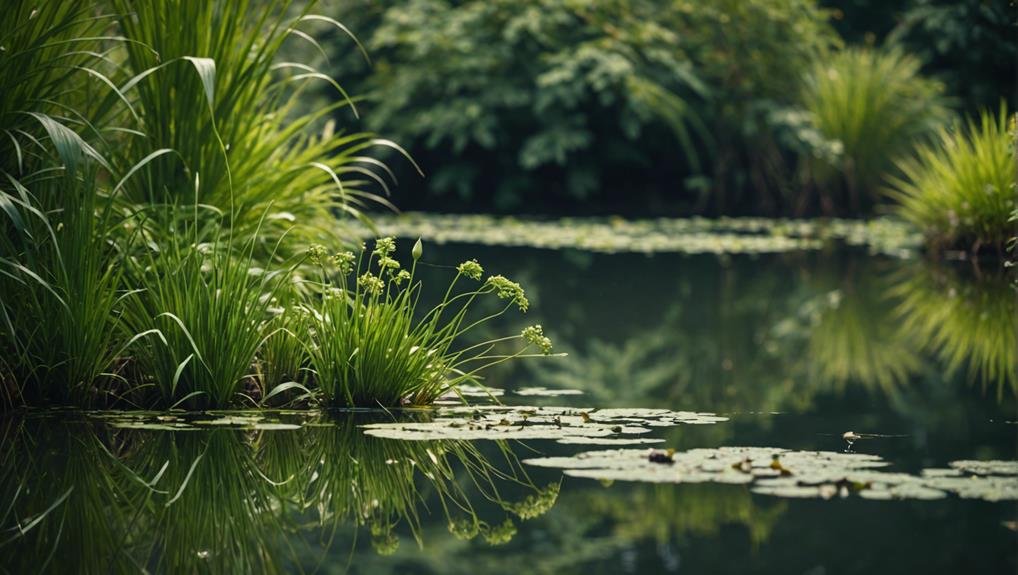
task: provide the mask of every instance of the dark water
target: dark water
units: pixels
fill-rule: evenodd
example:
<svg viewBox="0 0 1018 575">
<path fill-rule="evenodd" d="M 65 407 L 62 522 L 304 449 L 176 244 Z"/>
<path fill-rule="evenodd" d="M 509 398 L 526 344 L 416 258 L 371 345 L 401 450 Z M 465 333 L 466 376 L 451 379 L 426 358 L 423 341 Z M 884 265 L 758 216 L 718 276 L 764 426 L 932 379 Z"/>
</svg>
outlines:
<svg viewBox="0 0 1018 575">
<path fill-rule="evenodd" d="M 753 494 L 744 486 L 707 484 L 663 485 L 617 482 L 610 485 L 520 463 L 536 454 L 569 454 L 600 448 L 547 442 L 406 442 L 365 437 L 357 425 L 394 418 L 427 419 L 429 414 L 345 413 L 317 415 L 281 414 L 280 419 L 304 426 L 297 430 L 165 430 L 115 428 L 81 414 L 31 414 L 0 420 L 0 568 L 11 573 L 133 572 L 518 573 L 1015 573 L 1018 568 L 1017 504 L 950 498 L 935 501 L 803 500 Z M 486 384 L 509 390 L 530 386 L 581 389 L 584 395 L 537 399 L 506 394 L 504 402 L 607 407 L 652 407 L 716 412 L 731 419 L 717 424 L 654 429 L 674 449 L 736 445 L 841 451 L 844 431 L 901 436 L 859 441 L 854 449 L 884 457 L 897 470 L 913 473 L 960 459 L 1018 459 L 1015 292 L 1005 276 L 970 266 L 893 260 L 856 253 L 798 253 L 750 257 L 609 255 L 468 246 L 428 246 L 426 261 L 452 264 L 476 256 L 489 272 L 507 275 L 525 285 L 533 307 L 525 318 L 507 317 L 483 335 L 497 336 L 540 322 L 566 357 L 524 362 L 492 372 Z M 427 274 L 438 281 L 448 270 L 429 267 Z M 521 519 L 520 504 L 538 517 Z"/>
</svg>

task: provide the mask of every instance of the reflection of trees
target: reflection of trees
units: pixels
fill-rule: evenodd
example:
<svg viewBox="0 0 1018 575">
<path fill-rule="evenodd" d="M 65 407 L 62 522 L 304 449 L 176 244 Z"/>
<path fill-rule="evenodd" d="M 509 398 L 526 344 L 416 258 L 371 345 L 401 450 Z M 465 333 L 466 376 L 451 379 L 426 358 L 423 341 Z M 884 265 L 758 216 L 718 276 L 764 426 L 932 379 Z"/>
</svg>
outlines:
<svg viewBox="0 0 1018 575">
<path fill-rule="evenodd" d="M 560 349 L 571 355 L 558 361 L 527 364 L 528 384 L 583 389 L 593 400 L 615 404 L 659 405 L 715 411 L 785 411 L 806 409 L 818 393 L 843 393 L 853 386 L 894 397 L 925 373 L 925 352 L 932 352 L 947 369 L 949 380 L 966 365 L 969 378 L 997 388 L 998 399 L 1006 386 L 1016 391 L 1017 320 L 1014 289 L 1003 276 L 965 277 L 960 270 L 915 263 L 848 256 L 830 261 L 812 262 L 777 260 L 766 263 L 768 273 L 756 273 L 760 264 L 691 266 L 673 294 L 656 293 L 659 313 L 632 313 L 629 325 L 607 334 L 596 328 L 598 319 L 570 313 L 572 305 L 584 305 L 593 315 L 600 310 L 588 301 L 555 303 L 545 323 Z M 621 301 L 614 305 L 637 310 L 642 305 Z"/>
<path fill-rule="evenodd" d="M 198 429 L 174 432 L 158 430 L 114 430 L 89 420 L 4 419 L 0 457 L 0 552 L 0 572 L 37 572 L 47 560 L 51 572 L 116 572 L 150 570 L 162 572 L 282 572 L 294 564 L 315 563 L 321 549 L 337 541 L 356 542 L 358 529 L 365 528 L 376 551 L 391 554 L 398 545 L 397 531 L 406 529 L 419 538 L 425 503 L 458 533 L 493 543 L 505 543 L 516 531 L 510 516 L 526 518 L 542 515 L 554 504 L 559 486 L 537 490 L 504 444 L 496 444 L 500 452 L 494 464 L 471 443 L 456 441 L 407 442 L 365 437 L 357 425 L 367 422 L 353 415 L 339 421 L 323 419 L 296 431 L 240 431 L 228 429 Z M 478 500 L 485 502 L 483 513 L 476 509 Z"/>
</svg>

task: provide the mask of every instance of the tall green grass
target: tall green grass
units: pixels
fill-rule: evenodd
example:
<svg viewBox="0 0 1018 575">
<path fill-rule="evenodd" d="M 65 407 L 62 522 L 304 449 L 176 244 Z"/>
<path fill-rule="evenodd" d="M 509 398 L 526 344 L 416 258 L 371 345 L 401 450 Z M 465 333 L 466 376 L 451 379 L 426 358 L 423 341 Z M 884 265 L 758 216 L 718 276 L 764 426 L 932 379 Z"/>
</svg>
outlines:
<svg viewBox="0 0 1018 575">
<path fill-rule="evenodd" d="M 10 177 L 19 179 L 55 164 L 51 156 L 56 147 L 62 161 L 72 169 L 77 155 L 83 153 L 98 158 L 98 152 L 78 134 L 85 133 L 89 140 L 103 140 L 102 127 L 93 122 L 106 95 L 114 95 L 112 102 L 120 102 L 114 82 L 118 77 L 104 53 L 104 44 L 115 44 L 121 41 L 106 31 L 112 19 L 91 2 L 11 0 L 0 13 L 0 116 L 0 172 L 7 177 L 0 178 L 0 189 L 10 189 Z"/>
<path fill-rule="evenodd" d="M 8 404 L 73 403 L 84 406 L 111 400 L 103 395 L 113 390 L 117 356 L 125 342 L 119 329 L 121 303 L 118 292 L 122 273 L 119 249 L 112 239 L 119 217 L 108 200 L 98 194 L 97 171 L 93 164 L 73 174 L 59 170 L 22 178 L 33 191 L 11 178 L 16 185 L 14 195 L 0 191 L 0 202 L 6 213 L 0 226 L 0 319 L 0 400 Z"/>
<path fill-rule="evenodd" d="M 126 186 L 127 196 L 134 202 L 152 204 L 191 203 L 191 183 L 199 173 L 203 184 L 198 202 L 219 208 L 225 215 L 225 224 L 248 237 L 275 237 L 294 227 L 290 237 L 336 240 L 334 216 L 343 212 L 362 218 L 362 208 L 369 203 L 389 204 L 379 192 L 388 191 L 388 167 L 364 153 L 376 145 L 399 149 L 394 143 L 359 132 L 335 132 L 324 122 L 338 109 L 350 107 L 352 120 L 357 114 L 352 100 L 336 81 L 303 62 L 282 61 L 279 54 L 286 41 L 315 41 L 303 30 L 318 22 L 346 31 L 342 23 L 311 13 L 313 1 L 291 11 L 291 2 L 195 2 L 188 0 L 137 2 L 113 0 L 120 29 L 132 42 L 124 44 L 125 63 L 132 79 L 123 86 L 139 117 L 138 128 L 145 136 L 126 139 L 115 162 L 129 166 L 141 158 L 157 155 L 146 167 L 143 176 Z M 296 106 L 308 83 L 329 83 L 337 92 L 336 104 L 305 112 Z M 261 215 L 268 210 L 270 216 L 260 224 Z"/>
<path fill-rule="evenodd" d="M 890 180 L 887 194 L 898 202 L 897 213 L 921 229 L 933 245 L 943 247 L 956 246 L 978 251 L 981 246 L 993 247 L 1002 252 L 1007 242 L 1015 233 L 1015 224 L 1012 218 L 1018 199 L 1014 118 L 1009 119 L 1006 109 L 1002 106 L 998 113 L 982 112 L 978 120 L 939 130 L 935 141 L 919 147 L 913 156 L 902 159 L 897 163 L 902 176 Z"/>
<path fill-rule="evenodd" d="M 288 279 L 289 270 L 273 272 L 259 267 L 254 258 L 255 241 L 239 245 L 230 237 L 223 238 L 220 231 L 204 231 L 198 216 L 187 222 L 170 215 L 165 218 L 176 222 L 181 228 L 176 236 L 166 238 L 160 243 L 150 242 L 144 255 L 128 259 L 128 282 L 139 287 L 125 296 L 125 322 L 136 341 L 131 350 L 137 378 L 143 381 L 150 378 L 159 405 L 167 406 L 183 404 L 192 407 L 224 407 L 241 400 L 246 384 L 253 385 L 256 356 L 266 337 L 274 297 Z"/>
<path fill-rule="evenodd" d="M 337 82 L 304 63 L 281 61 L 285 42 L 314 42 L 309 26 L 328 26 L 349 34 L 340 22 L 310 12 L 315 3 L 279 2 L 76 2 L 57 0 L 40 4 L 17 0 L 0 15 L 0 225 L 0 406 L 56 403 L 90 405 L 125 399 L 137 405 L 208 407 L 293 397 L 284 390 L 308 391 L 301 384 L 309 364 L 303 341 L 292 336 L 290 316 L 275 317 L 289 271 L 264 272 L 281 264 L 290 241 L 344 241 L 335 217 L 345 213 L 367 221 L 361 210 L 369 202 L 387 203 L 389 168 L 366 154 L 376 146 L 400 149 L 394 143 L 354 131 L 337 133 L 329 119 L 338 109 L 355 106 Z M 341 97 L 334 105 L 309 112 L 298 111 L 296 104 L 309 83 L 328 82 Z"/>
<path fill-rule="evenodd" d="M 408 271 L 393 257 L 396 242 L 391 238 L 378 239 L 372 250 L 362 249 L 360 253 L 343 252 L 330 256 L 323 246 L 313 246 L 309 251 L 310 262 L 320 268 L 319 297 L 305 306 L 309 339 L 306 348 L 316 381 L 327 403 L 337 406 L 426 405 L 463 383 L 476 381 L 480 371 L 510 359 L 550 353 L 552 344 L 537 325 L 521 333 L 460 348 L 458 343 L 466 333 L 516 307 L 525 312 L 530 304 L 521 286 L 501 276 L 490 276 L 482 282 L 483 268 L 475 261 L 462 262 L 439 304 L 418 316 L 422 284 L 415 280 L 416 265 L 423 249 L 419 239 L 412 252 L 413 262 Z M 506 301 L 500 311 L 480 318 L 468 315 L 477 298 L 491 295 Z M 524 345 L 510 355 L 496 352 L 496 344 L 521 340 Z M 470 287 L 458 288 L 468 281 Z"/>
<path fill-rule="evenodd" d="M 802 103 L 819 133 L 833 144 L 833 157 L 813 158 L 806 162 L 808 174 L 826 211 L 833 211 L 837 205 L 846 205 L 854 214 L 879 200 L 879 188 L 884 177 L 894 169 L 894 160 L 910 152 L 917 139 L 929 135 L 949 118 L 941 84 L 920 74 L 921 63 L 915 58 L 895 48 L 886 49 L 850 48 L 819 62 L 807 73 L 802 94 Z"/>
</svg>

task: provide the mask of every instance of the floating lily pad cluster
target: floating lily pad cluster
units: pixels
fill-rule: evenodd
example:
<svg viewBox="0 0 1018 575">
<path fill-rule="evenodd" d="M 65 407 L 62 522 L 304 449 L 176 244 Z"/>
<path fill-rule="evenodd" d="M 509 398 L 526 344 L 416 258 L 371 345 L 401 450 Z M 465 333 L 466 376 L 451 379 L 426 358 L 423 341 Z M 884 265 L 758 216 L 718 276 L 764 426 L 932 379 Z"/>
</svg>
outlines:
<svg viewBox="0 0 1018 575">
<path fill-rule="evenodd" d="M 746 484 L 756 493 L 785 497 L 827 499 L 855 494 L 866 499 L 940 499 L 952 493 L 960 497 L 993 501 L 1018 500 L 1018 462 L 1002 461 L 959 461 L 944 469 L 929 469 L 918 475 L 882 470 L 890 464 L 876 455 L 817 451 L 794 451 L 777 448 L 751 447 L 723 447 L 706 449 L 694 449 L 679 453 L 656 450 L 626 449 L 586 452 L 570 457 L 551 457 L 526 460 L 529 465 L 564 469 L 566 475 L 603 480 L 636 481 L 658 483 L 715 483 Z"/>
<path fill-rule="evenodd" d="M 138 429 L 158 431 L 190 431 L 220 428 L 272 431 L 295 430 L 304 427 L 308 419 L 320 414 L 315 411 L 299 411 L 280 410 L 274 411 L 245 412 L 241 411 L 211 411 L 198 413 L 178 412 L 114 411 L 92 412 L 87 415 L 93 418 L 103 420 L 112 427 L 124 429 Z"/>
<path fill-rule="evenodd" d="M 453 242 L 550 248 L 574 248 L 600 252 L 765 253 L 820 248 L 830 241 L 840 241 L 850 245 L 866 246 L 873 252 L 908 257 L 921 243 L 921 236 L 906 224 L 886 218 L 867 221 L 845 220 L 804 220 L 749 218 L 665 218 L 649 220 L 627 220 L 620 218 L 565 218 L 551 221 L 477 215 L 415 214 L 381 216 L 375 220 L 380 234 L 401 237 L 424 237 L 436 243 Z"/>
<path fill-rule="evenodd" d="M 685 424 L 709 424 L 726 421 L 727 418 L 708 413 L 677 411 L 662 409 L 586 409 L 555 407 L 519 407 L 495 405 L 468 407 L 440 408 L 436 418 L 428 422 L 381 423 L 365 425 L 365 434 L 377 437 L 410 441 L 448 439 L 471 440 L 530 440 L 545 439 L 572 444 L 605 445 L 657 443 L 662 439 L 637 437 L 650 432 L 653 427 L 667 427 Z"/>
</svg>

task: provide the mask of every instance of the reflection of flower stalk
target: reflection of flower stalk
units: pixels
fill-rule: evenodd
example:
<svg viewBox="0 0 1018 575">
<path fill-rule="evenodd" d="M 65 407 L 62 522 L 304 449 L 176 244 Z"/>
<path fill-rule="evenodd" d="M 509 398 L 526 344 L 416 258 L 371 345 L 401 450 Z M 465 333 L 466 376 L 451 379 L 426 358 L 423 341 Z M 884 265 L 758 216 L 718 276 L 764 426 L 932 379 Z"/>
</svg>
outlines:
<svg viewBox="0 0 1018 575">
<path fill-rule="evenodd" d="M 334 531 L 349 521 L 370 527 L 373 543 L 379 551 L 393 552 L 399 543 L 393 532 L 398 523 L 405 522 L 420 545 L 421 523 L 417 508 L 429 497 L 436 497 L 453 532 L 472 536 L 492 530 L 476 511 L 467 488 L 461 485 L 463 478 L 482 497 L 520 515 L 532 517 L 547 511 L 555 501 L 547 494 L 552 490 L 537 490 L 526 475 L 512 451 L 502 442 L 496 443 L 511 468 L 504 470 L 496 469 L 472 443 L 465 441 L 400 441 L 364 436 L 357 426 L 367 421 L 348 419 L 320 428 L 310 435 L 305 460 L 318 463 L 307 470 L 305 499 L 317 509 L 322 525 L 331 526 Z M 499 493 L 500 483 L 519 485 L 534 492 L 521 503 L 508 503 Z M 509 530 L 503 526 L 500 538 L 504 538 Z M 428 491 L 421 491 L 422 480 Z"/>
</svg>

